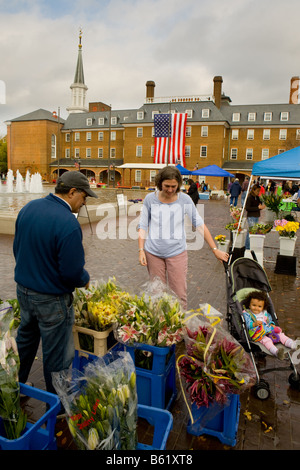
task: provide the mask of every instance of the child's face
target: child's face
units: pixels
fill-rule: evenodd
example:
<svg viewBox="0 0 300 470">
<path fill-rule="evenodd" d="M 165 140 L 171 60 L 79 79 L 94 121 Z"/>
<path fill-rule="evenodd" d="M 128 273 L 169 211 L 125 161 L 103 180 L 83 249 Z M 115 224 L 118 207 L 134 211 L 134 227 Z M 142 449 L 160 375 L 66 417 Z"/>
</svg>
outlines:
<svg viewBox="0 0 300 470">
<path fill-rule="evenodd" d="M 258 314 L 262 312 L 264 308 L 264 302 L 265 301 L 253 298 L 250 301 L 250 309 L 254 314 Z"/>
</svg>

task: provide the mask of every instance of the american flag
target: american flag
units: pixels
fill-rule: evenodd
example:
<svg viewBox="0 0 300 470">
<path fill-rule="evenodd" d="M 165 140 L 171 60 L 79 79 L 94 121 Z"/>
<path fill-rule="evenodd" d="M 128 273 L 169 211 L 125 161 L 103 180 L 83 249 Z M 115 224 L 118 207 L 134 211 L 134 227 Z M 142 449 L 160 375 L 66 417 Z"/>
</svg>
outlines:
<svg viewBox="0 0 300 470">
<path fill-rule="evenodd" d="M 187 115 L 186 113 L 175 113 L 171 114 L 156 114 L 154 117 L 155 141 L 154 163 L 176 164 L 179 163 L 183 166 L 185 166 L 185 139 Z"/>
</svg>

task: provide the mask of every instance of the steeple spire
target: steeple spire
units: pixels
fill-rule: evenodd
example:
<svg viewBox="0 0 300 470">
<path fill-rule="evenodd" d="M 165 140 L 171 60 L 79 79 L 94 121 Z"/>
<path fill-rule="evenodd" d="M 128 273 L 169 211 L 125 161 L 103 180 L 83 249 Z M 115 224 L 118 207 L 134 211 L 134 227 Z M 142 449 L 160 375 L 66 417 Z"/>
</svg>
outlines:
<svg viewBox="0 0 300 470">
<path fill-rule="evenodd" d="M 68 113 L 73 113 L 88 112 L 88 110 L 85 106 L 85 100 L 87 88 L 84 81 L 84 76 L 82 54 L 82 29 L 80 28 L 79 32 L 79 36 L 78 55 L 76 68 L 75 72 L 74 81 L 70 88 L 71 88 L 72 92 L 72 102 L 71 106 L 67 108 Z"/>
</svg>

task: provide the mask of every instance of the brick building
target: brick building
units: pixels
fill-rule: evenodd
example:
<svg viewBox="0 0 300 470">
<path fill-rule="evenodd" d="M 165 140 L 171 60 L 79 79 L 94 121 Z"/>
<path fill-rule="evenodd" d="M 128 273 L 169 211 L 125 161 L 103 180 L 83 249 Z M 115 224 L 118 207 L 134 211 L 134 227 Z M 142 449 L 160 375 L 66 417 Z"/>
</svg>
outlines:
<svg viewBox="0 0 300 470">
<path fill-rule="evenodd" d="M 150 186 L 158 169 L 163 165 L 154 165 L 154 114 L 159 113 L 187 113 L 187 123 L 185 141 L 185 167 L 191 170 L 215 164 L 235 174 L 242 182 L 246 174 L 250 174 L 254 162 L 268 158 L 297 146 L 300 142 L 300 109 L 298 103 L 299 78 L 294 76 L 291 80 L 289 103 L 284 104 L 232 105 L 230 97 L 225 95 L 222 90 L 223 79 L 219 76 L 214 77 L 212 95 L 208 96 L 197 95 L 159 98 L 155 96 L 155 82 L 149 80 L 146 84 L 145 100 L 139 109 L 121 110 L 114 110 L 102 102 L 85 103 L 87 89 L 84 80 L 81 39 L 81 34 L 74 82 L 71 86 L 72 95 L 68 118 L 64 121 L 54 114 L 44 110 L 39 110 L 12 120 L 8 124 L 8 167 L 25 175 L 26 170 L 39 171 L 46 180 L 51 180 L 57 177 L 57 173 L 77 168 L 98 183 L 103 182 L 111 185 L 138 186 Z M 212 187 L 220 189 L 228 183 L 222 178 L 205 178 Z"/>
</svg>

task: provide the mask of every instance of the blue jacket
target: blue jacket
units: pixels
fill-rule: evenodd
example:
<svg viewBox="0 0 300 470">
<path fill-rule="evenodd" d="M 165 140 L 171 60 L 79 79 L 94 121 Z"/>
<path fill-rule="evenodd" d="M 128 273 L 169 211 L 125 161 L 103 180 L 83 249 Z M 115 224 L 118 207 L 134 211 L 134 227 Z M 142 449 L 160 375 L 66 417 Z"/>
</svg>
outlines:
<svg viewBox="0 0 300 470">
<path fill-rule="evenodd" d="M 15 273 L 15 281 L 25 287 L 38 292 L 57 295 L 74 292 L 75 287 L 83 287 L 89 282 L 89 274 L 84 268 L 85 261 L 82 240 L 82 233 L 80 225 L 70 208 L 64 201 L 50 193 L 47 197 L 31 201 L 22 208 L 18 215 L 16 222 L 13 250 L 16 262 Z"/>
<path fill-rule="evenodd" d="M 239 196 L 239 195 L 241 192 L 241 186 L 239 182 L 237 181 L 235 181 L 231 186 L 229 191 L 230 191 L 231 196 L 234 197 Z"/>
</svg>

